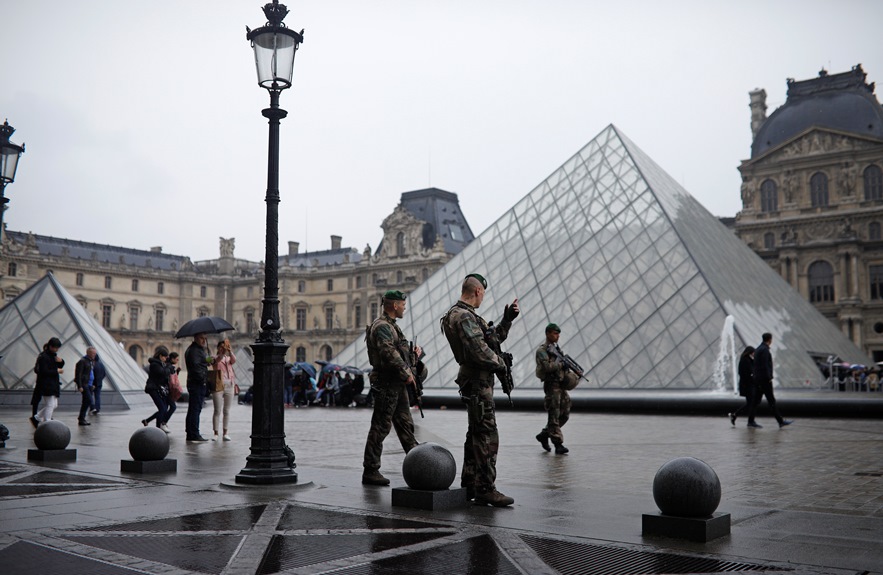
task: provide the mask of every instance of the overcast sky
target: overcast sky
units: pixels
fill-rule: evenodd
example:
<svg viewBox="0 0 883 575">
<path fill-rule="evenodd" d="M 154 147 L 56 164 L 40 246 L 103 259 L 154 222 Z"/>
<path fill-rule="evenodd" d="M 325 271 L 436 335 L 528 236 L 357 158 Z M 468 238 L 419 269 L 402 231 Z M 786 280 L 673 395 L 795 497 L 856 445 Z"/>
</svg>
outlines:
<svg viewBox="0 0 883 575">
<path fill-rule="evenodd" d="M 281 125 L 280 254 L 287 251 L 287 241 L 300 241 L 301 251 L 329 249 L 331 235 L 341 235 L 345 246 L 376 248 L 382 236 L 381 223 L 405 192 L 433 186 L 458 194 L 463 212 L 476 236 L 612 122 L 717 216 L 734 216 L 740 208 L 739 162 L 750 157 L 749 90 L 766 88 L 770 113 L 785 101 L 786 78 L 815 78 L 822 67 L 837 74 L 861 62 L 871 81 L 883 82 L 882 1 L 787 1 L 391 0 L 290 0 L 286 23 L 295 30 L 305 29 L 305 42 L 297 54 L 293 86 L 281 95 L 281 106 L 290 113 Z M 17 129 L 12 141 L 27 144 L 15 182 L 5 189 L 11 201 L 4 220 L 8 229 L 140 249 L 161 246 L 165 252 L 200 260 L 218 257 L 218 237 L 236 237 L 236 257 L 263 260 L 268 128 L 260 111 L 269 105 L 268 93 L 259 87 L 245 27 L 265 24 L 260 0 L 0 0 L 0 116 Z"/>
</svg>

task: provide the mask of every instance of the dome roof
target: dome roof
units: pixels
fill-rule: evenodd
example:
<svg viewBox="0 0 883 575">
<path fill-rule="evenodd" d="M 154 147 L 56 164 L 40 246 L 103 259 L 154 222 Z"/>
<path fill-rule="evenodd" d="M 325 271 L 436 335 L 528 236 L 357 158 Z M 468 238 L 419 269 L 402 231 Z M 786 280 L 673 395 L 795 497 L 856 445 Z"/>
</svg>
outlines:
<svg viewBox="0 0 883 575">
<path fill-rule="evenodd" d="M 865 84 L 866 75 L 859 64 L 849 72 L 831 75 L 822 69 L 818 78 L 802 81 L 788 80 L 788 91 L 786 103 L 772 114 L 759 129 L 752 145 L 752 159 L 757 157 L 811 127 L 823 127 L 883 139 L 883 108 L 874 95 L 874 84 Z"/>
</svg>

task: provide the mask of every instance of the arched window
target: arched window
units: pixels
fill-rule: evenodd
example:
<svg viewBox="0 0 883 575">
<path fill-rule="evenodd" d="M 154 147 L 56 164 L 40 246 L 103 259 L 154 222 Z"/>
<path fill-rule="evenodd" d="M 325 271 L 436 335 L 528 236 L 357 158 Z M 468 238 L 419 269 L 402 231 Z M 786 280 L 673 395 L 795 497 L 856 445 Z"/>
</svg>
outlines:
<svg viewBox="0 0 883 575">
<path fill-rule="evenodd" d="M 864 195 L 865 200 L 879 200 L 883 199 L 883 172 L 880 167 L 874 165 L 870 165 L 863 171 Z"/>
<path fill-rule="evenodd" d="M 326 361 L 330 361 L 333 356 L 333 352 L 331 346 L 327 345 L 323 345 L 320 351 L 320 356 Z"/>
<path fill-rule="evenodd" d="M 302 346 L 296 347 L 295 356 L 295 362 L 306 362 L 306 349 Z"/>
<path fill-rule="evenodd" d="M 828 178 L 823 172 L 816 172 L 810 179 L 810 186 L 812 207 L 827 207 L 829 202 L 828 199 Z"/>
<path fill-rule="evenodd" d="M 877 241 L 881 240 L 881 224 L 878 222 L 871 222 L 868 226 L 868 239 L 871 241 Z"/>
<path fill-rule="evenodd" d="M 15 277 L 17 273 L 17 264 L 14 262 L 10 262 L 8 265 L 7 275 L 11 277 Z M 1 209 L 3 207 L 1 206 L 0 206 Z"/>
<path fill-rule="evenodd" d="M 761 212 L 774 212 L 778 211 L 778 203 L 777 188 L 775 182 L 770 179 L 766 179 L 761 185 L 760 193 L 761 207 Z"/>
<path fill-rule="evenodd" d="M 406 254 L 405 249 L 405 236 L 403 232 L 399 232 L 396 237 L 396 255 L 400 256 L 404 256 Z"/>
<path fill-rule="evenodd" d="M 766 232 L 763 237 L 763 243 L 764 249 L 769 250 L 773 250 L 775 247 L 775 234 L 771 232 Z"/>
<path fill-rule="evenodd" d="M 131 345 L 128 350 L 129 355 L 137 362 L 140 364 L 143 356 L 143 352 L 141 347 L 137 345 Z"/>
<path fill-rule="evenodd" d="M 827 261 L 816 261 L 809 266 L 808 271 L 808 278 L 810 302 L 817 303 L 834 301 L 834 275 L 832 266 Z"/>
</svg>

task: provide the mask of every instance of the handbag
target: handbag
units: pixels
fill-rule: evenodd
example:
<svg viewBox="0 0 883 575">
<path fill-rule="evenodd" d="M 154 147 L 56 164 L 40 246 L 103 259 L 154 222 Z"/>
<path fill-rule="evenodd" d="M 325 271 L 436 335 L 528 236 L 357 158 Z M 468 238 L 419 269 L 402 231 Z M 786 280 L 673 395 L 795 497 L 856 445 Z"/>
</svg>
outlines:
<svg viewBox="0 0 883 575">
<path fill-rule="evenodd" d="M 213 371 L 214 375 L 214 379 L 213 392 L 224 392 L 224 387 L 223 374 L 222 370 L 217 369 Z"/>
</svg>

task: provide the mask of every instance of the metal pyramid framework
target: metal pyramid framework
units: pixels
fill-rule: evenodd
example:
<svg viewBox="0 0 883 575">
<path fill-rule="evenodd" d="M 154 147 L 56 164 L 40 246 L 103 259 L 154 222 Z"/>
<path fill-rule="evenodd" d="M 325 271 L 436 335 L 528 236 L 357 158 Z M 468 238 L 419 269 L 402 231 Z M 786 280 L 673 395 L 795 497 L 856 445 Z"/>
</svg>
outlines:
<svg viewBox="0 0 883 575">
<path fill-rule="evenodd" d="M 34 363 L 44 344 L 52 337 L 58 337 L 63 345 L 59 352 L 66 364 L 62 377 L 62 399 L 75 396 L 76 404 L 79 400 L 74 381 L 74 367 L 89 346 L 94 346 L 106 368 L 107 375 L 102 388 L 102 406 L 135 403 L 139 405 L 151 402 L 143 390 L 147 374 L 138 365 L 85 309 L 49 272 L 48 274 L 0 309 L 0 390 L 0 403 L 28 403 L 35 382 Z M 16 391 L 27 392 L 22 394 L 8 393 Z"/>
<path fill-rule="evenodd" d="M 831 354 L 849 362 L 864 363 L 867 357 L 640 149 L 611 124 L 410 295 L 408 309 L 400 324 L 405 334 L 427 350 L 428 388 L 454 388 L 457 366 L 439 328 L 439 319 L 458 298 L 465 274 L 479 272 L 490 282 L 479 313 L 487 320 L 499 321 L 505 304 L 518 297 L 522 312 L 503 347 L 515 356 L 513 373 L 517 387 L 542 388 L 535 376 L 534 352 L 544 340 L 544 327 L 551 321 L 561 326 L 561 347 L 586 369 L 590 387 L 624 389 L 733 390 L 736 355 L 748 344 L 756 346 L 765 330 L 774 334 L 773 352 L 777 385 L 794 388 L 817 384 L 823 379 L 817 364 Z M 364 342 L 360 338 L 341 352 L 336 362 L 368 367 Z"/>
</svg>

